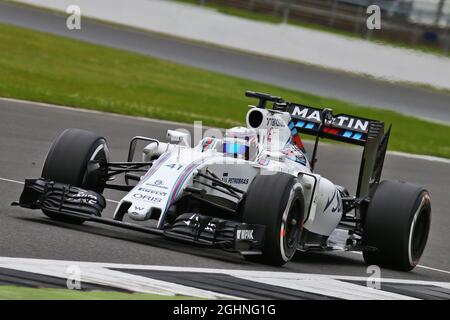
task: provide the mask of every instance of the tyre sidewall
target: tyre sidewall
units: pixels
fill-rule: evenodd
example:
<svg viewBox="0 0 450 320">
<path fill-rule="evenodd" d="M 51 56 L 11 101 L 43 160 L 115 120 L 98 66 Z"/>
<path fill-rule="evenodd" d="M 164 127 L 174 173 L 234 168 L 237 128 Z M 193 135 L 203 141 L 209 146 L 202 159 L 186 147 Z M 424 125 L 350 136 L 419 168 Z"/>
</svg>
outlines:
<svg viewBox="0 0 450 320">
<path fill-rule="evenodd" d="M 301 212 L 299 212 L 299 222 L 300 226 L 297 244 L 300 237 L 301 228 L 303 221 L 303 198 L 301 195 L 300 185 L 294 176 L 284 173 L 279 173 L 272 175 L 264 175 L 256 176 L 249 188 L 247 192 L 247 198 L 243 210 L 243 222 L 255 224 L 261 224 L 266 226 L 264 245 L 261 256 L 247 256 L 252 260 L 266 263 L 274 265 L 281 265 L 289 261 L 295 253 L 296 249 L 296 245 L 286 250 L 284 246 L 284 240 L 281 234 L 281 229 L 283 216 L 289 212 L 288 203 L 293 205 L 294 201 L 300 201 Z M 292 195 L 292 201 L 289 200 Z"/>
<path fill-rule="evenodd" d="M 428 197 L 428 192 L 423 188 L 404 182 L 387 180 L 380 183 L 373 195 L 366 214 L 364 226 L 363 243 L 366 247 L 363 251 L 364 258 L 367 264 L 373 264 L 385 267 L 407 271 L 411 270 L 418 262 L 418 258 L 413 261 L 410 260 L 410 237 L 412 233 L 412 223 L 416 213 L 431 215 L 431 207 L 423 211 L 423 202 L 424 197 Z M 427 217 L 430 221 L 431 216 Z M 429 202 L 425 205 L 429 206 Z M 428 235 L 428 230 L 425 241 Z"/>
<path fill-rule="evenodd" d="M 97 134 L 87 131 L 79 129 L 66 129 L 54 141 L 47 155 L 43 168 L 41 176 L 45 179 L 51 180 L 77 187 L 102 193 L 105 185 L 105 182 L 87 183 L 87 168 L 90 160 L 96 160 L 109 161 L 109 151 L 105 139 Z M 80 224 L 84 222 L 84 219 L 65 217 L 61 216 L 56 213 L 43 210 L 46 215 L 53 219 L 65 222 Z M 94 179 L 94 181 L 100 181 L 101 179 Z"/>
</svg>

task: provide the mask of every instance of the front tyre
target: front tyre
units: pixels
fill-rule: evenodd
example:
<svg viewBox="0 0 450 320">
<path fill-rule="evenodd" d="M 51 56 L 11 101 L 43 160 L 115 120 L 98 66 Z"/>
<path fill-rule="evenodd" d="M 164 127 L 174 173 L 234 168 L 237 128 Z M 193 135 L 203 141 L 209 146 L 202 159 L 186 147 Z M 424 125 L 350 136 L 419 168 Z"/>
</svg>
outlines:
<svg viewBox="0 0 450 320">
<path fill-rule="evenodd" d="M 364 247 L 363 254 L 366 264 L 406 271 L 412 270 L 418 263 L 424 251 L 428 237 L 431 221 L 431 205 L 428 191 L 421 187 L 405 182 L 387 180 L 380 183 L 375 191 L 368 207 L 364 223 L 363 236 L 363 243 Z"/>
<path fill-rule="evenodd" d="M 42 172 L 43 179 L 51 180 L 77 187 L 102 193 L 106 183 L 105 177 L 96 177 L 88 176 L 87 170 L 89 161 L 94 160 L 101 162 L 109 162 L 109 152 L 104 138 L 92 132 L 79 129 L 65 129 L 56 139 L 53 143 L 48 153 Z M 84 223 L 84 219 L 60 216 L 56 213 L 44 211 L 44 214 L 53 219 L 60 221 L 76 224 Z"/>
<path fill-rule="evenodd" d="M 262 255 L 249 255 L 243 256 L 248 260 L 279 266 L 288 262 L 295 254 L 300 238 L 303 226 L 304 210 L 300 183 L 291 175 L 284 173 L 278 173 L 271 175 L 259 175 L 255 177 L 248 189 L 246 199 L 242 211 L 242 221 L 251 224 L 258 224 L 265 225 L 266 228 Z"/>
</svg>

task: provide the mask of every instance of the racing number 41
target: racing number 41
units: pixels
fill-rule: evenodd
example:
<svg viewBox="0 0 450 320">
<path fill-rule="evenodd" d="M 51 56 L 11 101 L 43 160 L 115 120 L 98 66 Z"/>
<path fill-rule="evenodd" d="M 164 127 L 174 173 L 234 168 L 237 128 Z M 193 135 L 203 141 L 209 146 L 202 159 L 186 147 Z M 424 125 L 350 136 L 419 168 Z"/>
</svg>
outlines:
<svg viewBox="0 0 450 320">
<path fill-rule="evenodd" d="M 181 170 L 183 167 L 183 165 L 179 164 L 170 164 L 165 166 L 168 167 L 172 169 L 175 169 L 177 171 Z"/>
</svg>

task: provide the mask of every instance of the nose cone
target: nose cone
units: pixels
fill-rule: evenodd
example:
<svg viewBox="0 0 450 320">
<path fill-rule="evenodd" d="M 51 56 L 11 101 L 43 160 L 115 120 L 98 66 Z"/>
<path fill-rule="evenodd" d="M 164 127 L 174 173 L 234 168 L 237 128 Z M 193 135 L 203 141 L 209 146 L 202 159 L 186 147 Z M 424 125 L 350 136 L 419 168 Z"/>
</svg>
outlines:
<svg viewBox="0 0 450 320">
<path fill-rule="evenodd" d="M 128 216 L 133 220 L 137 221 L 141 221 L 148 220 L 150 217 L 152 209 L 152 207 L 144 204 L 142 203 L 133 203 L 128 210 Z"/>
</svg>

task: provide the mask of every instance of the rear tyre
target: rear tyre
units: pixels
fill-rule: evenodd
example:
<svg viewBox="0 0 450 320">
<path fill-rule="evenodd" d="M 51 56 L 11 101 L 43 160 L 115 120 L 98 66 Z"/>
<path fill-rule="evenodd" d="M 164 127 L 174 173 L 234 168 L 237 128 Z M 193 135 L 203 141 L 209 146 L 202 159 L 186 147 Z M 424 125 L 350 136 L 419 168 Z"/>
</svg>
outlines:
<svg viewBox="0 0 450 320">
<path fill-rule="evenodd" d="M 405 182 L 387 180 L 380 183 L 375 191 L 368 207 L 364 223 L 363 238 L 364 249 L 363 254 L 366 264 L 406 271 L 410 271 L 417 265 L 426 245 L 431 222 L 431 209 L 429 193 L 424 188 Z"/>
<path fill-rule="evenodd" d="M 92 132 L 79 129 L 65 129 L 56 139 L 53 143 L 48 153 L 42 172 L 43 179 L 51 180 L 77 187 L 102 193 L 106 182 L 102 177 L 88 177 L 87 172 L 88 163 L 90 160 L 109 161 L 109 152 L 104 138 Z M 61 216 L 55 213 L 43 210 L 44 214 L 53 219 L 74 224 L 80 224 L 84 222 L 84 219 Z"/>
<path fill-rule="evenodd" d="M 295 254 L 300 238 L 303 226 L 304 211 L 301 187 L 297 180 L 291 175 L 284 173 L 277 173 L 273 175 L 259 175 L 254 178 L 247 192 L 247 196 L 242 211 L 242 221 L 251 224 L 260 224 L 266 226 L 264 245 L 262 251 L 262 255 L 244 255 L 245 259 L 256 262 L 279 266 L 284 264 L 290 260 Z"/>
</svg>

